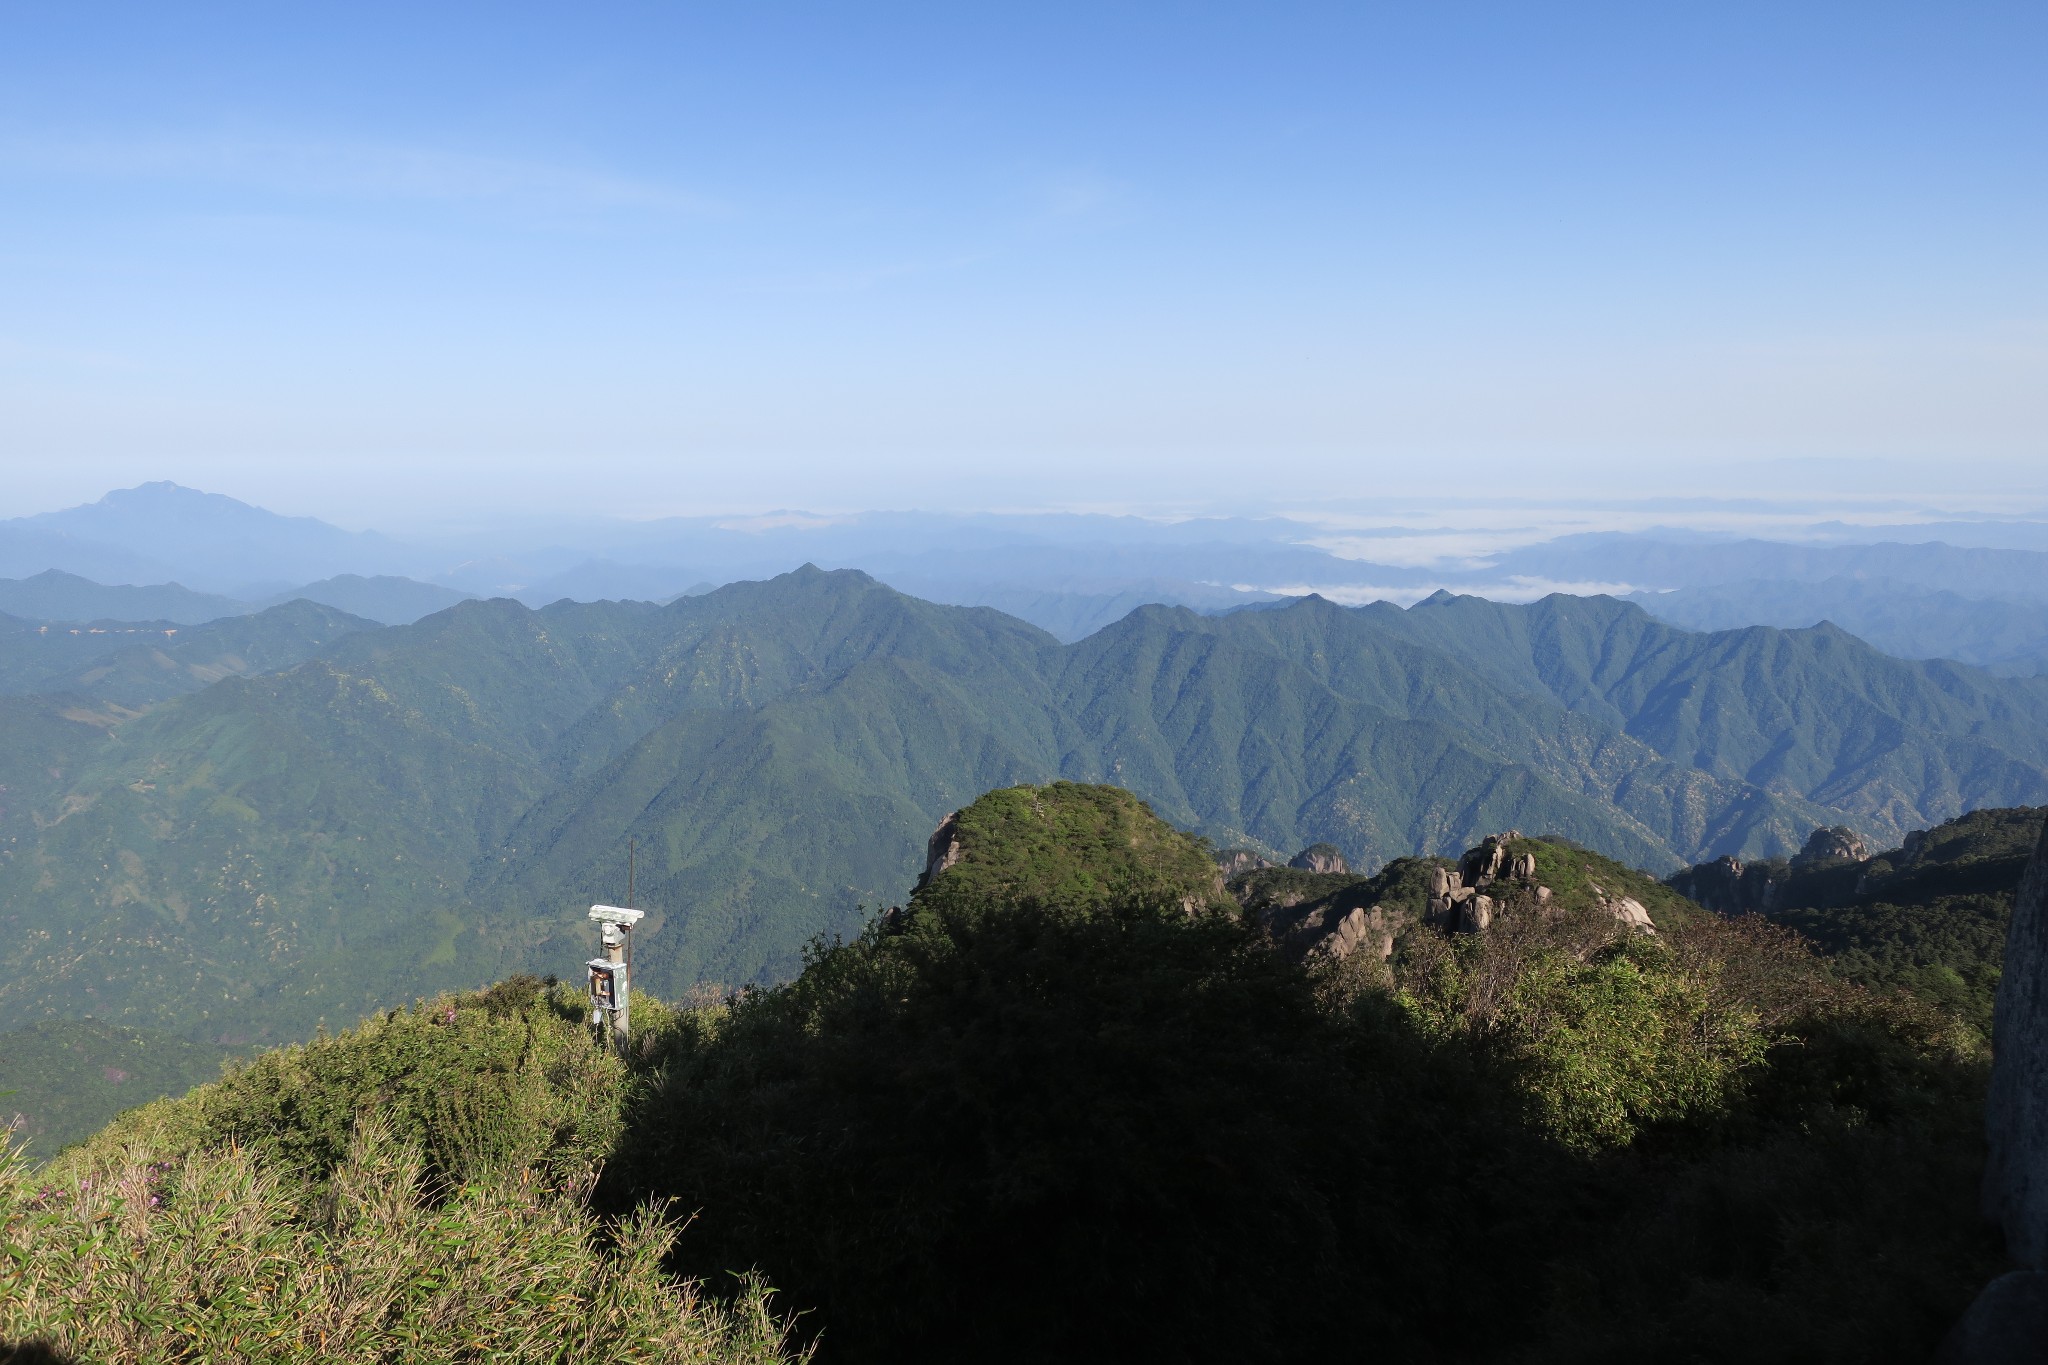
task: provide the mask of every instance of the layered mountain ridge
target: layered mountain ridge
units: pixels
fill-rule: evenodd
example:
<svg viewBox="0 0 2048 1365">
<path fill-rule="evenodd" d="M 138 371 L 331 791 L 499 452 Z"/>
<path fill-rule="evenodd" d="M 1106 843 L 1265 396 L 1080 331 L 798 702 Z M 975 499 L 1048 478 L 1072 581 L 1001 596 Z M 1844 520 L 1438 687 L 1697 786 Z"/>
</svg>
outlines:
<svg viewBox="0 0 2048 1365">
<path fill-rule="evenodd" d="M 1343 608 L 1317 598 L 1221 616 L 1148 606 L 1072 645 L 989 608 L 943 607 L 899 594 L 859 572 L 808 569 L 667 604 L 467 602 L 408 626 L 342 632 L 285 672 L 226 679 L 141 712 L 78 696 L 12 697 L 0 777 L 0 1028 L 80 1013 L 227 1044 L 302 1035 L 413 994 L 581 959 L 580 905 L 625 895 L 627 841 L 638 844 L 642 979 L 659 992 L 788 976 L 804 942 L 892 899 L 938 818 L 991 788 L 1063 778 L 1123 785 L 1181 827 L 1274 854 L 1326 841 L 1363 871 L 1405 854 L 1453 852 L 1500 828 L 1553 833 L 1658 872 L 1723 854 L 1767 856 L 1796 850 L 1814 825 L 1844 823 L 1885 844 L 1972 807 L 2048 801 L 2048 686 L 1956 666 L 1891 660 L 1833 628 L 1689 634 L 1612 599 L 1554 597 L 1522 607 L 1440 595 L 1412 608 Z"/>
</svg>

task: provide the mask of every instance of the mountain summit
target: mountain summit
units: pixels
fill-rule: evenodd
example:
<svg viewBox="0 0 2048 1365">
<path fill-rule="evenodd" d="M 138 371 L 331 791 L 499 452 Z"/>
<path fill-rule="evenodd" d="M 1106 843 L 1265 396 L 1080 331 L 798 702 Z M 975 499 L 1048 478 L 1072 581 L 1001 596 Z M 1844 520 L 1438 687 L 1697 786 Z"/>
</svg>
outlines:
<svg viewBox="0 0 2048 1365">
<path fill-rule="evenodd" d="M 347 573 L 401 572 L 402 547 L 377 533 L 346 531 L 316 518 L 280 515 L 224 495 L 158 481 L 110 492 L 91 504 L 0 522 L 0 568 L 39 557 L 30 573 L 55 567 L 102 582 L 177 581 L 204 591 L 257 598 L 295 583 Z"/>
</svg>

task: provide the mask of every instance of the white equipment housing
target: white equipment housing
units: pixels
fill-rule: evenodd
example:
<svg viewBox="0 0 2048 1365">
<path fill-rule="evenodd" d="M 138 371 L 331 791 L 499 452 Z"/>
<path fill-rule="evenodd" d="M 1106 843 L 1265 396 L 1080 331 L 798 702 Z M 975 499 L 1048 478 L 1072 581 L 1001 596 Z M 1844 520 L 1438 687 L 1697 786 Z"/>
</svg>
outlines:
<svg viewBox="0 0 2048 1365">
<path fill-rule="evenodd" d="M 593 1027 L 609 1032 L 613 1046 L 624 1055 L 630 1024 L 630 971 L 626 956 L 626 937 L 646 913 L 637 909 L 593 904 L 588 917 L 600 927 L 605 956 L 588 961 Z"/>
</svg>

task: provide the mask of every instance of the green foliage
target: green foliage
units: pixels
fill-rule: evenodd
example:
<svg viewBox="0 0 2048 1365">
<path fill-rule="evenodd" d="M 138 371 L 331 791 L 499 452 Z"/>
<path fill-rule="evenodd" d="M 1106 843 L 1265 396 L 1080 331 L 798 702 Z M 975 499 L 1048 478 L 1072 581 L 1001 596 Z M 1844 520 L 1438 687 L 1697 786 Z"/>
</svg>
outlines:
<svg viewBox="0 0 2048 1365">
<path fill-rule="evenodd" d="M 358 1125 L 321 1199 L 309 1199 L 294 1175 L 251 1149 L 201 1149 L 167 1156 L 145 1145 L 105 1144 L 61 1173 L 32 1174 L 14 1153 L 0 1153 L 0 1344 L 39 1341 L 63 1356 L 97 1360 L 234 1362 L 456 1360 L 587 1362 L 768 1362 L 790 1359 L 761 1287 L 750 1281 L 723 1307 L 661 1270 L 679 1229 L 666 1210 L 650 1206 L 608 1225 L 591 1216 L 582 1197 L 588 1181 L 511 1167 L 430 1200 L 429 1162 L 373 1116 Z"/>
<path fill-rule="evenodd" d="M 2038 839 L 2048 808 L 1981 809 L 1908 837 L 1903 846 L 1860 861 L 1791 867 L 1781 863 L 1745 868 L 1742 885 L 1753 899 L 1764 899 L 1747 888 L 1768 883 L 1771 917 L 1808 937 L 1829 959 L 1836 973 L 1882 994 L 1905 990 L 1961 1019 L 1988 1039 L 2014 892 Z M 1694 869 L 1711 877 L 1715 868 Z"/>
<path fill-rule="evenodd" d="M 2012 900 L 2010 891 L 2004 895 L 1939 896 L 1917 905 L 1883 903 L 1789 911 L 1778 918 L 1814 940 L 1843 976 L 1879 991 L 1906 990 L 1935 1002 L 1989 1038 Z"/>
<path fill-rule="evenodd" d="M 1120 792 L 997 791 L 962 822 L 963 880 L 845 942 L 819 940 L 791 982 L 679 1011 L 636 994 L 635 1053 L 626 1064 L 591 1044 L 578 998 L 529 978 L 378 1015 L 346 1034 L 267 1054 L 187 1097 L 134 1111 L 39 1174 L 0 1177 L 0 1228 L 31 1255 L 0 1272 L 0 1334 L 43 1334 L 82 1354 L 249 1359 L 293 1359 L 327 1331 L 331 1358 L 774 1358 L 782 1346 L 757 1285 L 775 1283 L 824 1358 L 1293 1360 L 1357 1356 L 1509 1362 L 1648 1359 L 1918 1361 L 1998 1261 L 1973 1208 L 1982 1053 L 1942 1011 L 1846 983 L 1784 926 L 1666 912 L 1657 938 L 1625 932 L 1597 896 L 1640 893 L 1640 877 L 1564 845 L 1527 844 L 1567 887 L 1546 906 L 1508 896 L 1485 935 L 1403 934 L 1388 979 L 1347 959 L 1300 970 L 1273 953 L 1247 916 L 1187 913 L 1181 894 L 1203 852 Z M 1369 878 L 1252 875 L 1259 892 L 1410 904 L 1436 863 L 1412 858 Z M 723 1308 L 699 1298 L 694 1282 L 732 1291 Z M 678 1238 L 667 1208 L 694 1216 Z"/>
<path fill-rule="evenodd" d="M 1615 1153 L 1604 1165 L 1601 1194 L 1614 1211 L 1597 1235 L 1568 1238 L 1553 1263 L 1554 1298 L 1546 1315 L 1543 1345 L 1524 1359 L 1565 1362 L 1806 1360 L 1856 1365 L 1866 1361 L 1922 1362 L 1984 1282 L 2008 1268 L 1999 1237 L 1979 1215 L 1984 1057 L 1940 1012 L 1824 979 L 1808 983 L 1805 1006 L 1771 1030 L 1772 1046 L 1729 1111 L 1675 1152 L 1667 1145 Z M 1779 955 L 1774 968 L 1798 976 L 1797 962 Z M 1745 932 L 1768 944 L 1769 935 L 1752 926 Z"/>
<path fill-rule="evenodd" d="M 90 1020 L 46 1021 L 0 1035 L 0 1089 L 9 1090 L 6 1102 L 0 1104 L 0 1124 L 17 1111 L 34 1156 L 43 1157 L 98 1130 L 122 1111 L 162 1095 L 182 1093 L 219 1076 L 230 1054 L 224 1049 L 149 1030 L 125 1028 Z"/>
<path fill-rule="evenodd" d="M 318 1184 L 344 1160 L 359 1120 L 370 1113 L 418 1150 L 430 1175 L 451 1187 L 506 1167 L 542 1169 L 557 1177 L 599 1162 L 616 1141 L 627 1070 L 589 1035 L 582 999 L 529 977 L 505 981 L 483 993 L 439 998 L 377 1016 L 340 1035 L 263 1053 L 211 1085 L 128 1112 L 67 1163 L 93 1160 L 110 1147 L 143 1141 L 157 1150 L 182 1153 L 235 1145 L 258 1153 L 280 1172 Z M 663 1008 L 651 1001 L 635 1018 L 655 1025 Z"/>
<path fill-rule="evenodd" d="M 1289 970 L 1243 927 L 1155 902 L 1041 903 L 915 903 L 900 922 L 818 950 L 795 982 L 686 1014 L 648 1062 L 657 1069 L 605 1179 L 614 1201 L 669 1196 L 703 1212 L 676 1263 L 691 1274 L 754 1264 L 814 1314 L 832 1359 L 896 1359 L 935 1339 L 974 1359 L 1022 1360 L 1091 1355 L 1240 1360 L 1344 1356 L 1368 1339 L 1393 1358 L 1568 1360 L 1670 1357 L 1691 1339 L 1694 1359 L 1919 1360 L 1997 1262 L 1964 1192 L 1978 1157 L 1968 1117 L 1981 1101 L 1981 1058 L 1943 1016 L 1843 983 L 1794 933 L 1758 921 L 1674 916 L 1658 939 L 1628 934 L 1599 909 L 1507 904 L 1489 934 L 1452 939 L 1419 929 L 1402 938 L 1394 993 L 1339 984 L 1349 964 Z M 1393 892 L 1427 876 L 1420 860 L 1373 889 Z M 1642 889 L 1591 866 L 1608 893 Z M 1898 1259 L 1842 1261 L 1861 1243 Z M 1375 879 L 1350 879 L 1328 895 L 1360 896 Z"/>
<path fill-rule="evenodd" d="M 1723 963 L 1711 954 L 1679 951 L 1643 936 L 1617 936 L 1612 916 L 1590 909 L 1545 914 L 1526 908 L 1505 912 L 1490 932 L 1447 940 L 1430 933 L 1408 938 L 1397 971 L 1400 1001 L 1430 1033 L 1467 1037 L 1505 1071 L 1537 1130 L 1569 1149 L 1589 1152 L 1628 1144 L 1646 1129 L 1723 1110 L 1744 1072 L 1762 1059 L 1769 1041 L 1755 1006 L 1714 986 Z"/>
<path fill-rule="evenodd" d="M 1299 1359 L 1375 1331 L 1376 1309 L 1355 1304 L 1349 1287 L 1380 1269 L 1357 1174 L 1373 1166 L 1383 1127 L 1344 1081 L 1342 1036 L 1318 1010 L 1310 985 L 1226 917 L 1188 917 L 1178 903 L 913 907 L 901 930 L 821 948 L 796 982 L 744 995 L 680 1031 L 605 1178 L 623 1200 L 657 1193 L 702 1211 L 678 1257 L 692 1273 L 757 1264 L 800 1305 L 816 1309 L 835 1360 L 899 1359 L 939 1343 L 957 1358 Z"/>
<path fill-rule="evenodd" d="M 1224 891 L 1212 859 L 1202 844 L 1159 820 L 1141 800 L 1119 787 L 1060 782 L 1041 787 L 1019 786 L 986 793 L 953 817 L 959 860 L 917 891 L 912 904 L 952 910 L 1029 901 L 1080 908 L 1132 901 L 1158 901 L 1233 913 L 1237 905 Z"/>
<path fill-rule="evenodd" d="M 1640 940 L 1624 940 L 1583 962 L 1555 949 L 1536 954 L 1521 967 L 1495 1026 L 1521 1066 L 1520 1084 L 1530 1100 L 1541 1129 L 1567 1146 L 1587 1150 L 1625 1144 L 1650 1125 L 1671 1122 L 1718 1108 L 1740 1069 L 1762 1058 L 1765 1039 L 1742 1012 L 1712 1010 L 1704 985 L 1675 969 L 1666 950 Z"/>
</svg>

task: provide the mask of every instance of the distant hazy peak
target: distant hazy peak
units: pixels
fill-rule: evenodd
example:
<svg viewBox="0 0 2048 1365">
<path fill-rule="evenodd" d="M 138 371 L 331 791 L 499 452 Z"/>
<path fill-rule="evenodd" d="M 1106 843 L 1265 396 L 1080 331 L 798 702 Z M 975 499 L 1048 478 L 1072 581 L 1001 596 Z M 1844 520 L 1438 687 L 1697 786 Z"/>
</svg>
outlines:
<svg viewBox="0 0 2048 1365">
<path fill-rule="evenodd" d="M 317 518 L 276 513 L 223 494 L 189 488 L 170 481 L 159 480 L 110 491 L 95 502 L 41 515 L 29 520 L 46 521 L 104 518 L 108 513 L 120 516 L 172 517 L 185 522 L 201 522 L 219 525 L 281 522 L 330 531 L 340 530 Z"/>
</svg>

